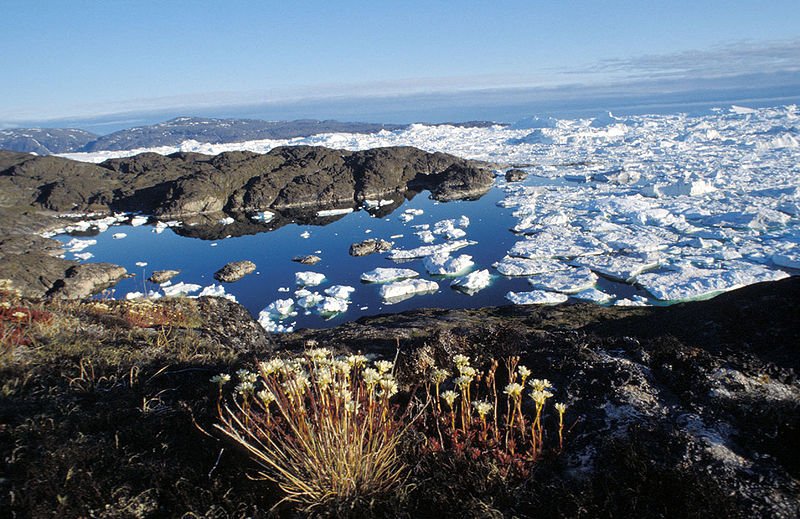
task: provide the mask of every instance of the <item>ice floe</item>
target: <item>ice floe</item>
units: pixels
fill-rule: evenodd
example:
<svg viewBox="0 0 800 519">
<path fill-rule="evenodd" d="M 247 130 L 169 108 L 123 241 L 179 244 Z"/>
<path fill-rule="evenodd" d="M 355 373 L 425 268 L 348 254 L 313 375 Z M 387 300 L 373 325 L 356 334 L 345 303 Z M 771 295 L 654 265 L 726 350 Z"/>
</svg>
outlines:
<svg viewBox="0 0 800 519">
<path fill-rule="evenodd" d="M 451 287 L 467 294 L 470 295 L 474 294 L 490 285 L 492 280 L 492 277 L 488 269 L 473 271 L 465 276 L 454 279 L 451 283 Z"/>
<path fill-rule="evenodd" d="M 322 283 L 325 279 L 325 274 L 315 272 L 307 271 L 295 273 L 295 284 L 303 286 L 316 286 Z"/>
<path fill-rule="evenodd" d="M 411 269 L 397 268 L 385 268 L 380 267 L 364 273 L 360 277 L 361 281 L 369 283 L 386 283 L 399 280 L 414 278 L 418 277 L 419 273 Z"/>
<path fill-rule="evenodd" d="M 542 274 L 528 278 L 528 281 L 532 287 L 543 290 L 559 292 L 567 294 L 574 294 L 594 287 L 598 278 L 592 271 L 586 268 L 575 268 L 569 267 L 568 269 L 546 274 Z"/>
<path fill-rule="evenodd" d="M 545 305 L 550 305 L 562 303 L 568 301 L 568 296 L 560 293 L 541 290 L 532 290 L 534 291 L 520 292 L 509 291 L 505 297 L 514 304 L 523 305 L 530 305 L 534 304 Z"/>
<path fill-rule="evenodd" d="M 380 297 L 388 304 L 396 303 L 407 299 L 416 295 L 435 293 L 440 288 L 436 282 L 422 279 L 406 279 L 408 280 L 398 281 L 381 285 L 379 292 Z"/>
<path fill-rule="evenodd" d="M 387 257 L 392 260 L 405 260 L 421 258 L 438 254 L 448 254 L 468 246 L 478 244 L 474 241 L 464 240 L 457 240 L 435 245 L 427 245 L 408 250 L 398 249 L 392 250 Z"/>
<path fill-rule="evenodd" d="M 424 258 L 424 264 L 427 271 L 431 275 L 454 276 L 462 274 L 473 266 L 472 256 L 464 254 L 452 258 L 448 253 L 438 253 Z"/>
<path fill-rule="evenodd" d="M 166 296 L 171 297 L 184 296 L 201 290 L 202 286 L 197 284 L 180 282 L 175 284 L 168 286 L 161 285 L 163 291 Z"/>
</svg>

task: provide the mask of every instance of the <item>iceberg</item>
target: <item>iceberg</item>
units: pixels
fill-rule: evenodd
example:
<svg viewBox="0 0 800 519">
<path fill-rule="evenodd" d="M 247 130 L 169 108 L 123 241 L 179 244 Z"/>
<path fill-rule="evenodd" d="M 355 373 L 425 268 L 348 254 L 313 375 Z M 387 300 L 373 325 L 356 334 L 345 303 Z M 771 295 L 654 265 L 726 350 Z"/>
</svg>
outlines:
<svg viewBox="0 0 800 519">
<path fill-rule="evenodd" d="M 344 215 L 354 212 L 354 208 L 343 208 L 339 209 L 321 210 L 316 212 L 316 217 L 324 217 Z"/>
<path fill-rule="evenodd" d="M 488 269 L 483 269 L 471 273 L 456 279 L 451 282 L 451 287 L 469 295 L 472 295 L 485 288 L 490 285 L 492 277 Z"/>
<path fill-rule="evenodd" d="M 570 295 L 572 297 L 580 300 L 589 301 L 598 304 L 607 304 L 615 297 L 595 288 L 590 288 Z"/>
<path fill-rule="evenodd" d="M 610 251 L 610 248 L 591 235 L 582 235 L 578 233 L 560 233 L 554 230 L 548 230 L 528 237 L 524 240 L 518 242 L 507 252 L 511 256 L 532 259 L 565 258 L 572 258 L 582 256 L 598 255 Z"/>
<path fill-rule="evenodd" d="M 303 286 L 316 286 L 322 283 L 325 279 L 325 275 L 320 273 L 307 271 L 303 272 L 299 272 L 295 273 L 295 284 Z"/>
<path fill-rule="evenodd" d="M 166 296 L 171 297 L 175 297 L 187 295 L 198 291 L 202 289 L 201 285 L 181 282 L 168 286 L 161 285 L 163 291 Z"/>
<path fill-rule="evenodd" d="M 197 297 L 206 297 L 204 296 L 221 297 L 227 299 L 234 302 L 238 302 L 235 296 L 231 294 L 227 294 L 223 285 L 213 284 L 203 288 Z M 163 288 L 164 284 L 161 285 Z"/>
<path fill-rule="evenodd" d="M 398 281 L 380 286 L 379 294 L 386 304 L 398 303 L 415 295 L 426 294 L 430 294 L 438 291 L 439 287 L 437 283 L 432 281 L 417 279 L 407 279 L 409 280 Z"/>
<path fill-rule="evenodd" d="M 530 305 L 534 304 L 545 305 L 550 305 L 559 304 L 567 301 L 569 296 L 560 293 L 544 291 L 542 290 L 533 290 L 535 291 L 523 292 L 515 292 L 511 291 L 506 294 L 505 298 L 514 304 L 521 305 Z"/>
<path fill-rule="evenodd" d="M 97 241 L 93 239 L 87 239 L 71 238 L 64 246 L 67 251 L 75 253 L 82 251 L 88 247 L 96 245 Z"/>
<path fill-rule="evenodd" d="M 448 254 L 468 246 L 478 244 L 474 241 L 462 240 L 455 240 L 443 244 L 433 245 L 428 245 L 406 250 L 398 249 L 393 250 L 387 255 L 388 259 L 397 261 L 400 260 L 407 260 L 421 258 L 433 255 L 439 253 Z"/>
<path fill-rule="evenodd" d="M 360 278 L 362 282 L 373 283 L 387 283 L 393 281 L 418 277 L 420 275 L 415 271 L 410 269 L 396 268 L 379 268 L 363 273 Z"/>
<path fill-rule="evenodd" d="M 567 294 L 574 294 L 594 287 L 598 279 L 596 275 L 590 270 L 586 268 L 576 268 L 570 267 L 566 270 L 562 270 L 546 274 L 540 274 L 529 278 L 528 281 L 534 288 L 549 291 L 559 292 Z"/>
<path fill-rule="evenodd" d="M 290 298 L 286 299 L 279 299 L 269 304 L 262 310 L 260 315 L 265 313 L 274 316 L 279 316 L 280 318 L 284 318 L 293 314 L 294 300 Z"/>
<path fill-rule="evenodd" d="M 537 259 L 517 258 L 509 256 L 505 256 L 502 260 L 493 264 L 493 266 L 500 274 L 510 277 L 516 277 L 529 276 L 567 269 L 568 265 L 556 260 L 544 259 Z"/>
<path fill-rule="evenodd" d="M 456 257 L 452 257 L 444 253 L 438 253 L 424 258 L 424 264 L 428 273 L 432 275 L 455 276 L 464 272 L 473 266 L 472 256 L 463 254 Z"/>
<path fill-rule="evenodd" d="M 320 300 L 316 307 L 319 314 L 326 315 L 345 313 L 348 309 L 350 304 L 349 300 L 337 297 L 327 296 Z"/>
<path fill-rule="evenodd" d="M 353 292 L 355 292 L 355 288 L 351 286 L 339 285 L 334 285 L 324 290 L 325 294 L 334 298 L 345 300 L 349 300 Z"/>
<path fill-rule="evenodd" d="M 571 261 L 571 265 L 585 267 L 597 273 L 613 280 L 629 283 L 633 282 L 637 276 L 644 272 L 658 268 L 663 261 L 662 256 L 652 255 L 626 256 L 620 255 L 601 255 L 595 256 L 582 257 Z"/>
</svg>

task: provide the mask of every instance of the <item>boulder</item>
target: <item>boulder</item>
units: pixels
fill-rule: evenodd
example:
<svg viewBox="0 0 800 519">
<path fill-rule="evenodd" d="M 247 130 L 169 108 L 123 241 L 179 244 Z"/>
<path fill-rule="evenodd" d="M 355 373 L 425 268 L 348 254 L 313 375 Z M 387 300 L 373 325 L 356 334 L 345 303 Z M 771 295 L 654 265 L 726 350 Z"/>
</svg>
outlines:
<svg viewBox="0 0 800 519">
<path fill-rule="evenodd" d="M 241 279 L 248 274 L 252 273 L 256 269 L 256 265 L 252 261 L 246 260 L 229 263 L 215 273 L 214 278 L 221 282 L 229 283 L 237 281 Z"/>
<path fill-rule="evenodd" d="M 507 182 L 515 182 L 524 181 L 528 176 L 528 172 L 517 168 L 508 170 L 505 174 L 505 178 Z"/>
<path fill-rule="evenodd" d="M 74 266 L 68 269 L 64 278 L 57 281 L 47 295 L 53 299 L 67 299 L 71 300 L 87 298 L 115 284 L 127 275 L 126 269 L 120 266 L 108 263 L 87 263 Z"/>
<path fill-rule="evenodd" d="M 320 261 L 321 261 L 321 257 L 314 255 L 303 255 L 292 258 L 292 261 L 305 265 L 314 265 Z"/>
<path fill-rule="evenodd" d="M 161 284 L 166 282 L 178 275 L 181 272 L 177 270 L 161 270 L 157 271 L 154 271 L 147 281 L 157 284 Z"/>
<path fill-rule="evenodd" d="M 355 243 L 350 246 L 349 253 L 352 256 L 365 256 L 370 254 L 389 251 L 393 245 L 392 243 L 382 239 L 368 239 L 359 243 Z"/>
</svg>

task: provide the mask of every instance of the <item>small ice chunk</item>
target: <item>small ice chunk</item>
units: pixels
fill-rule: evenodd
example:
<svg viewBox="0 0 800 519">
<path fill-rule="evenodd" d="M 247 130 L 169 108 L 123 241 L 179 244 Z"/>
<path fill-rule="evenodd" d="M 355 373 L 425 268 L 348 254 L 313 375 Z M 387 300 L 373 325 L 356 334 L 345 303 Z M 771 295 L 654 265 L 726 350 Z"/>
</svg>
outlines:
<svg viewBox="0 0 800 519">
<path fill-rule="evenodd" d="M 121 239 L 123 239 L 127 237 L 127 234 L 125 233 L 120 232 L 118 233 L 114 233 L 112 236 L 112 238 L 116 240 Z"/>
<path fill-rule="evenodd" d="M 620 299 L 614 302 L 614 306 L 648 306 L 648 301 L 646 298 L 639 295 L 634 295 L 631 299 L 626 298 Z"/>
<path fill-rule="evenodd" d="M 611 301 L 615 297 L 596 288 L 588 288 L 590 289 L 583 290 L 577 293 L 571 294 L 571 297 L 581 300 L 589 301 L 594 303 L 601 304 L 605 304 Z"/>
<path fill-rule="evenodd" d="M 582 257 L 572 261 L 572 265 L 586 267 L 602 275 L 615 280 L 629 283 L 633 281 L 636 277 L 644 272 L 658 268 L 663 260 L 660 256 L 649 255 L 629 256 L 616 255 L 612 256 L 603 255 L 599 256 Z"/>
<path fill-rule="evenodd" d="M 505 276 L 529 276 L 567 269 L 567 265 L 559 261 L 547 259 L 535 259 L 517 258 L 505 256 L 502 260 L 493 264 L 493 267 L 497 269 L 499 273 Z"/>
<path fill-rule="evenodd" d="M 325 210 L 320 210 L 316 212 L 316 217 L 324 217 L 344 215 L 351 213 L 355 210 L 351 207 L 352 208 L 345 208 Z"/>
<path fill-rule="evenodd" d="M 79 260 L 84 261 L 90 259 L 95 256 L 92 253 L 88 252 L 80 252 L 74 254 L 74 257 Z"/>
<path fill-rule="evenodd" d="M 138 267 L 142 267 L 142 268 L 147 266 L 148 264 L 148 263 L 143 261 L 139 261 L 134 264 Z"/>
<path fill-rule="evenodd" d="M 423 230 L 415 233 L 423 243 L 431 243 L 435 241 L 435 237 L 433 233 L 431 231 L 427 230 Z"/>
<path fill-rule="evenodd" d="M 343 313 L 347 311 L 351 302 L 346 299 L 330 296 L 325 296 L 321 300 L 317 305 L 316 308 L 319 313 L 325 315 Z"/>
<path fill-rule="evenodd" d="M 295 281 L 297 285 L 306 286 L 316 286 L 322 283 L 325 279 L 325 275 L 320 273 L 306 271 L 304 272 L 299 272 L 295 273 Z"/>
<path fill-rule="evenodd" d="M 570 267 L 566 270 L 562 270 L 550 273 L 536 275 L 527 280 L 534 288 L 570 294 L 593 288 L 599 278 L 590 270 L 586 268 L 576 268 Z"/>
<path fill-rule="evenodd" d="M 204 287 L 198 295 L 198 297 L 203 297 L 207 296 L 224 298 L 237 303 L 236 297 L 234 295 L 226 293 L 224 286 L 216 284 L 213 284 L 208 286 Z M 161 286 L 164 287 L 163 283 Z"/>
<path fill-rule="evenodd" d="M 183 296 L 201 290 L 201 285 L 181 282 L 164 288 L 162 284 L 162 288 L 166 296 L 171 297 Z"/>
<path fill-rule="evenodd" d="M 310 238 L 311 234 L 309 231 L 305 231 L 300 234 L 300 237 L 306 239 Z"/>
<path fill-rule="evenodd" d="M 250 217 L 253 221 L 261 223 L 267 223 L 274 219 L 275 213 L 268 211 L 261 211 Z"/>
<path fill-rule="evenodd" d="M 295 297 L 296 295 L 298 305 L 304 308 L 310 308 L 316 306 L 323 298 L 323 296 L 317 292 L 313 292 L 303 289 L 295 292 Z"/>
<path fill-rule="evenodd" d="M 439 253 L 450 253 L 465 247 L 476 244 L 477 242 L 465 240 L 458 240 L 437 245 L 427 245 L 408 250 L 396 249 L 389 253 L 388 258 L 392 260 L 406 260 L 427 257 Z"/>
<path fill-rule="evenodd" d="M 539 290 L 533 290 L 535 291 L 523 292 L 515 292 L 511 291 L 506 294 L 506 299 L 517 305 L 529 305 L 533 304 L 550 305 L 562 303 L 568 301 L 568 296 L 564 294 Z"/>
<path fill-rule="evenodd" d="M 274 316 L 278 316 L 282 318 L 289 316 L 293 313 L 294 300 L 290 298 L 285 299 L 278 299 L 265 307 L 260 313 L 267 313 Z"/>
<path fill-rule="evenodd" d="M 415 271 L 410 269 L 396 268 L 379 268 L 363 273 L 360 278 L 362 282 L 375 283 L 387 283 L 393 281 L 418 277 L 420 275 Z"/>
<path fill-rule="evenodd" d="M 65 244 L 66 250 L 73 253 L 82 251 L 88 247 L 96 245 L 97 241 L 93 239 L 85 239 L 73 238 Z"/>
<path fill-rule="evenodd" d="M 438 253 L 424 258 L 424 264 L 427 271 L 433 275 L 440 275 L 455 276 L 464 272 L 473 266 L 472 256 L 463 254 L 456 257 L 452 257 L 446 253 Z"/>
<path fill-rule="evenodd" d="M 436 282 L 419 279 L 406 279 L 408 280 L 398 281 L 380 286 L 379 294 L 385 303 L 392 304 L 409 298 L 415 295 L 424 294 L 430 294 L 436 292 L 439 287 Z"/>
<path fill-rule="evenodd" d="M 130 221 L 130 225 L 134 227 L 142 226 L 143 225 L 147 223 L 148 223 L 149 219 L 147 216 L 134 216 Z"/>
<path fill-rule="evenodd" d="M 219 220 L 218 223 L 224 226 L 227 225 L 233 224 L 235 221 L 235 219 L 229 216 Z"/>
<path fill-rule="evenodd" d="M 451 287 L 469 295 L 472 295 L 485 288 L 491 283 L 491 275 L 488 269 L 483 269 L 471 273 L 456 279 L 451 282 Z"/>
<path fill-rule="evenodd" d="M 355 288 L 351 286 L 339 285 L 334 285 L 324 290 L 325 294 L 332 297 L 344 300 L 348 300 L 352 294 L 355 290 Z"/>
<path fill-rule="evenodd" d="M 279 287 L 278 290 L 279 293 L 283 293 L 290 292 L 291 289 L 288 287 Z"/>
<path fill-rule="evenodd" d="M 419 216 L 425 213 L 422 209 L 406 209 L 398 218 L 405 223 L 413 220 L 415 216 Z"/>
</svg>

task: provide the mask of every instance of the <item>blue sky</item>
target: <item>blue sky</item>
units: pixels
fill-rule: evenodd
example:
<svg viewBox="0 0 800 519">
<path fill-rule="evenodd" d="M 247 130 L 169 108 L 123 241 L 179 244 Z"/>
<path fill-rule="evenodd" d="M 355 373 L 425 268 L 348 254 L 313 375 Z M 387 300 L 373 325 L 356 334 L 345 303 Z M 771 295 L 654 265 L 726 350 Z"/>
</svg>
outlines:
<svg viewBox="0 0 800 519">
<path fill-rule="evenodd" d="M 0 66 L 5 80 L 0 83 L 0 124 L 164 109 L 186 113 L 206 107 L 300 102 L 320 98 L 339 99 L 366 95 L 387 97 L 494 89 L 634 83 L 655 80 L 693 80 L 755 74 L 796 73 L 800 72 L 800 8 L 795 1 L 508 1 L 441 2 L 408 0 L 400 2 L 352 1 L 130 1 L 2 0 L 3 29 L 0 33 Z"/>
</svg>

